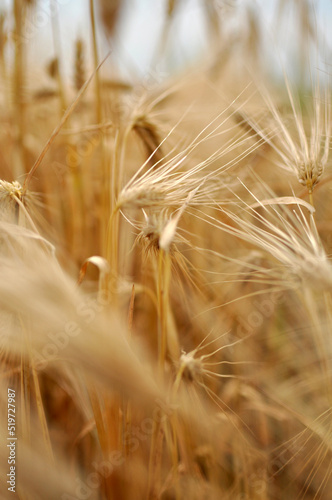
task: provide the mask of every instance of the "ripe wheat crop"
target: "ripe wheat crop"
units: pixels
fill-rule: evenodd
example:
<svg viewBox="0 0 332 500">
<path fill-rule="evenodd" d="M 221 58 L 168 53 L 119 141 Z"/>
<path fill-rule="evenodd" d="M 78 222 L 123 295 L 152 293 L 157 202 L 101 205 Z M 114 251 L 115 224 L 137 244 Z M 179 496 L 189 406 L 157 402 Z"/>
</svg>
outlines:
<svg viewBox="0 0 332 500">
<path fill-rule="evenodd" d="M 317 10 L 322 2 L 276 0 L 273 29 L 277 40 L 287 17 L 293 15 L 298 41 L 291 46 L 296 72 L 280 60 L 278 73 L 263 49 L 267 42 L 256 2 L 198 1 L 196 8 L 205 26 L 205 39 L 195 58 L 179 65 L 181 20 L 192 14 L 193 5 L 187 0 L 160 1 L 160 30 L 148 72 L 133 74 L 133 66 L 117 59 L 124 19 L 130 15 L 130 0 L 85 1 L 89 34 L 77 30 L 77 38 L 70 45 L 62 28 L 66 2 L 13 0 L 0 9 L 0 274 L 1 432 L 0 446 L 1 498 L 28 500 L 259 500 L 332 499 L 332 316 L 331 99 L 329 54 Z M 48 26 L 52 49 L 47 65 L 32 66 L 29 58 L 42 34 L 42 21 Z M 270 51 L 279 52 L 270 36 Z"/>
</svg>

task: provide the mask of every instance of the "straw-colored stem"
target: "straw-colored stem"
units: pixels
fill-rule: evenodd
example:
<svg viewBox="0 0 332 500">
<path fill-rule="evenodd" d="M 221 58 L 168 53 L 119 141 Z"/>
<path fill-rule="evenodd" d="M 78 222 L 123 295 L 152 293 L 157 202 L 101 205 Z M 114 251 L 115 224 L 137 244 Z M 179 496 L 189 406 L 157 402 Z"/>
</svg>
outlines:
<svg viewBox="0 0 332 500">
<path fill-rule="evenodd" d="M 164 376 L 165 365 L 167 345 L 167 318 L 169 303 L 168 299 L 170 278 L 170 269 L 171 261 L 169 253 L 159 248 L 157 278 L 157 292 L 158 314 L 158 366 L 160 379 L 163 380 Z M 155 422 L 153 432 L 150 451 L 149 474 L 148 499 L 155 499 L 159 481 L 161 457 L 163 442 L 163 432 L 160 423 Z M 177 451 L 177 444 L 174 440 L 172 451 L 173 464 L 177 468 L 177 458 L 175 458 Z"/>
<path fill-rule="evenodd" d="M 332 387 L 329 363 L 325 346 L 325 336 L 322 330 L 322 326 L 317 307 L 312 291 L 308 288 L 302 289 L 303 297 L 310 319 L 311 319 L 314 332 L 314 340 L 317 353 L 319 357 L 321 373 L 325 380 L 325 391 L 330 405 L 332 405 Z M 331 298 L 329 294 L 325 292 L 324 295 L 324 302 L 326 309 L 328 315 L 331 304 Z"/>
<path fill-rule="evenodd" d="M 95 420 L 98 437 L 101 448 L 104 458 L 107 458 L 108 447 L 107 442 L 108 442 L 107 435 L 105 429 L 104 421 L 100 403 L 100 398 L 94 384 L 90 383 L 89 394 L 91 405 Z"/>
<path fill-rule="evenodd" d="M 59 93 L 60 105 L 60 115 L 61 117 L 63 112 L 67 107 L 63 79 L 60 64 L 62 60 L 61 48 L 60 39 L 60 32 L 59 21 L 57 13 L 57 0 L 50 0 L 50 4 L 51 12 L 53 13 L 51 17 L 52 21 L 52 33 L 54 50 L 55 56 L 58 62 L 58 68 L 56 74 L 57 81 Z"/>
<path fill-rule="evenodd" d="M 44 408 L 42 396 L 41 394 L 39 381 L 37 372 L 33 364 L 31 368 L 32 372 L 32 376 L 34 385 L 34 389 L 38 414 L 42 429 L 43 438 L 49 458 L 53 463 L 54 460 L 53 453 L 49 433 L 47 421 Z"/>
<path fill-rule="evenodd" d="M 35 401 L 37 409 L 37 412 L 41 426 L 43 439 L 48 457 L 54 463 L 54 459 L 47 421 L 44 408 L 43 400 L 40 388 L 38 374 L 33 361 L 29 362 L 28 360 L 33 360 L 29 338 L 29 331 L 24 324 L 22 319 L 20 317 L 20 322 L 21 324 L 27 351 L 25 360 L 22 360 L 23 368 L 21 387 L 24 392 L 24 396 L 22 396 L 22 411 L 24 406 L 26 421 L 25 431 L 29 434 L 26 435 L 29 436 L 30 432 L 30 393 L 31 395 L 30 386 L 30 368 L 31 370 L 33 385 L 33 392 L 35 396 Z"/>
<path fill-rule="evenodd" d="M 30 433 L 30 400 L 31 396 L 30 373 L 30 368 L 28 359 L 22 352 L 21 357 L 21 425 L 22 435 L 25 440 L 29 441 Z"/>
<path fill-rule="evenodd" d="M 313 194 L 313 192 L 311 188 L 308 192 L 309 196 L 309 202 L 312 206 L 313 207 L 314 207 Z"/>
<path fill-rule="evenodd" d="M 106 142 L 106 134 L 103 133 L 101 140 L 101 162 L 102 182 L 101 203 L 102 207 L 102 211 L 100 233 L 100 245 L 101 251 L 103 256 L 107 257 L 106 249 L 107 245 L 107 241 L 108 235 L 107 236 L 110 209 L 112 193 L 111 192 L 112 187 L 111 178 L 111 172 L 109 167 L 111 160 L 108 154 L 108 150 Z"/>
<path fill-rule="evenodd" d="M 26 41 L 23 36 L 23 31 L 26 7 L 23 0 L 15 0 L 13 5 L 15 24 L 14 29 L 15 51 L 14 73 L 13 80 L 13 84 L 15 100 L 15 106 L 16 124 L 18 132 L 17 139 L 17 145 L 19 166 L 15 164 L 16 171 L 15 173 L 16 177 L 26 172 L 29 167 L 25 153 L 24 144 L 26 129 L 26 120 L 25 107 L 23 95 L 23 89 L 25 84 L 24 79 L 25 63 L 24 50 L 26 45 Z"/>
<path fill-rule="evenodd" d="M 178 371 L 173 385 L 172 392 L 172 396 L 174 397 L 177 395 L 181 380 L 182 380 L 183 373 L 185 368 L 185 364 L 183 363 L 182 363 Z"/>
<path fill-rule="evenodd" d="M 154 420 L 154 426 L 151 443 L 149 462 L 148 488 L 147 491 L 147 500 L 154 500 L 158 498 L 158 490 L 160 486 L 160 479 L 161 459 L 163 446 L 164 434 L 161 423 Z"/>
<path fill-rule="evenodd" d="M 111 269 L 110 276 L 107 287 L 107 292 L 110 292 L 111 296 L 116 300 L 117 292 L 118 270 L 118 243 L 119 221 L 119 214 L 118 207 L 115 207 L 111 213 L 108 223 L 107 227 L 106 246 L 106 257 Z"/>
<path fill-rule="evenodd" d="M 106 430 L 105 420 L 103 414 L 107 414 L 108 406 L 108 399 L 101 393 L 96 388 L 93 382 L 88 383 L 89 396 L 93 413 L 94 415 L 99 442 L 104 460 L 108 460 L 109 448 L 109 438 L 108 434 Z M 111 486 L 107 480 L 102 482 L 105 488 L 105 493 L 108 498 L 111 498 Z M 102 408 L 102 404 L 104 404 L 105 408 Z"/>
<path fill-rule="evenodd" d="M 169 303 L 169 294 L 170 272 L 170 257 L 169 252 L 165 252 L 163 249 L 159 249 L 157 285 L 158 309 L 158 361 L 159 371 L 162 379 L 164 373 L 167 347 L 167 318 Z"/>
<path fill-rule="evenodd" d="M 118 195 L 121 189 L 126 149 L 128 139 L 131 128 L 127 126 L 124 131 L 118 130 L 115 139 L 115 145 L 109 186 L 111 195 L 110 200 L 110 208 L 111 214 L 109 218 L 107 226 L 106 247 L 106 257 L 111 267 L 111 280 L 110 284 L 113 295 L 116 296 L 119 267 L 119 243 L 120 239 L 119 230 L 120 226 L 119 213 L 120 208 L 117 203 Z"/>
<path fill-rule="evenodd" d="M 122 439 L 124 444 L 123 445 L 125 456 L 128 456 L 129 452 L 129 443 L 127 439 L 126 441 L 126 436 L 130 436 L 132 432 L 132 407 L 131 403 L 126 396 L 123 399 L 123 434 Z M 135 287 L 133 284 L 131 297 L 129 306 L 128 319 L 128 332 L 129 342 L 131 339 L 133 323 L 134 306 L 135 294 Z"/>
<path fill-rule="evenodd" d="M 96 29 L 95 11 L 94 6 L 94 1 L 90 0 L 89 4 L 90 10 L 90 19 L 92 34 L 93 51 L 94 65 L 96 68 L 98 65 L 98 49 Z M 96 74 L 95 83 L 96 110 L 96 119 L 97 123 L 101 123 L 102 119 L 101 93 L 100 88 L 100 81 L 99 74 Z"/>
<path fill-rule="evenodd" d="M 177 430 L 178 426 L 177 421 L 177 416 L 175 412 L 171 417 L 170 421 L 172 432 L 172 456 L 173 470 L 174 478 L 175 492 L 175 496 L 176 500 L 181 500 L 181 496 L 179 478 L 179 468 L 178 449 L 178 445 Z"/>
</svg>

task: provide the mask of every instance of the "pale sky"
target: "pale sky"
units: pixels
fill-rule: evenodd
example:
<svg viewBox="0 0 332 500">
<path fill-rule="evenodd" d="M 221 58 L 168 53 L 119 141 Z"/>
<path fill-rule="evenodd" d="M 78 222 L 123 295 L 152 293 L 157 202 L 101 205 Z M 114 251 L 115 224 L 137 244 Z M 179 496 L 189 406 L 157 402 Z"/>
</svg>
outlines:
<svg viewBox="0 0 332 500">
<path fill-rule="evenodd" d="M 52 36 L 52 11 L 50 11 L 50 2 L 57 5 L 60 20 L 61 48 L 64 58 L 67 72 L 71 71 L 74 54 L 74 41 L 79 35 L 86 41 L 87 49 L 91 54 L 88 0 L 39 0 L 37 11 L 31 14 L 26 30 L 26 35 L 29 42 L 29 60 L 32 65 L 46 64 L 54 55 Z M 116 43 L 112 48 L 112 56 L 116 62 L 129 76 L 134 73 L 143 74 L 149 69 L 155 53 L 165 11 L 165 0 L 125 0 L 125 10 L 118 28 Z M 167 64 L 174 69 L 182 67 L 184 63 L 194 61 L 206 46 L 207 32 L 200 0 L 180 0 L 178 12 L 169 39 L 169 58 Z M 294 30 L 295 21 L 290 9 L 289 15 L 285 16 L 283 25 L 276 30 L 275 17 L 277 0 L 229 0 L 234 2 L 240 9 L 249 4 L 256 9 L 264 35 L 264 46 L 271 47 L 271 61 L 276 53 L 288 52 L 293 43 L 290 35 Z M 316 0 L 314 2 L 318 20 L 328 41 L 327 45 L 332 45 L 331 27 L 332 23 L 332 0 Z M 108 52 L 110 46 L 101 34 L 100 39 L 100 58 Z M 240 25 L 236 26 L 229 23 L 227 29 L 241 29 L 241 14 L 237 18 Z M 0 7 L 11 5 L 12 0 L 0 0 Z M 324 51 L 329 54 L 329 46 Z M 289 6 L 294 2 L 288 0 Z M 215 0 L 216 4 L 222 0 Z"/>
</svg>

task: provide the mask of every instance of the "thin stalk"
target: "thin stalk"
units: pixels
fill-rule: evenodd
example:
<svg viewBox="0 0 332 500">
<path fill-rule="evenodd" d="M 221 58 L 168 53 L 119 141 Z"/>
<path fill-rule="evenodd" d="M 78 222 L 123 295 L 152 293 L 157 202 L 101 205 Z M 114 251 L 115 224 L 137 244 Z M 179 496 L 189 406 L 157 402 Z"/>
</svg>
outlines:
<svg viewBox="0 0 332 500">
<path fill-rule="evenodd" d="M 132 432 L 132 408 L 131 403 L 125 395 L 123 398 L 123 434 L 122 439 L 125 456 L 128 456 L 129 452 L 129 443 L 126 439 L 126 436 L 130 436 Z M 133 284 L 131 297 L 129 306 L 128 319 L 128 337 L 129 343 L 132 337 L 133 317 L 134 311 L 135 291 L 135 287 Z"/>
<path fill-rule="evenodd" d="M 313 207 L 314 207 L 313 194 L 312 188 L 311 190 L 310 188 L 308 192 L 309 196 L 309 202 L 312 206 Z"/>
<path fill-rule="evenodd" d="M 159 250 L 157 274 L 157 293 L 158 315 L 158 367 L 160 379 L 163 380 L 164 376 L 165 365 L 167 345 L 167 317 L 169 305 L 169 289 L 170 279 L 171 261 L 169 253 L 160 248 Z M 158 483 L 160 476 L 161 458 L 163 443 L 163 430 L 159 422 L 155 422 L 152 436 L 150 452 L 149 467 L 148 499 L 151 500 L 157 497 Z M 177 466 L 177 458 L 174 457 L 177 452 L 177 444 L 175 441 L 172 450 L 173 463 Z"/>
<path fill-rule="evenodd" d="M 93 383 L 90 383 L 89 394 L 91 405 L 95 420 L 98 438 L 104 458 L 107 459 L 108 447 L 107 443 L 108 441 L 104 423 L 103 414 L 101 408 L 100 402 L 100 398 L 96 389 Z"/>
<path fill-rule="evenodd" d="M 180 500 L 181 498 L 179 479 L 178 468 L 179 464 L 178 455 L 178 451 L 179 447 L 178 442 L 178 436 L 177 432 L 178 426 L 178 420 L 176 412 L 170 417 L 170 423 L 172 431 L 173 442 L 172 443 L 172 459 L 174 472 L 175 490 L 175 494 L 176 500 Z M 177 373 L 172 389 L 172 400 L 174 400 L 177 395 L 185 368 L 185 364 L 182 363 Z"/>
<path fill-rule="evenodd" d="M 26 356 L 22 352 L 21 357 L 21 413 L 22 417 L 21 420 L 22 430 L 22 434 L 25 440 L 30 441 L 30 400 L 31 396 L 30 375 L 30 368 L 29 363 Z"/>
<path fill-rule="evenodd" d="M 60 33 L 60 29 L 57 8 L 57 0 L 50 0 L 50 6 L 52 14 L 51 16 L 52 22 L 52 33 L 54 50 L 55 56 L 58 62 L 58 69 L 56 75 L 58 86 L 60 102 L 60 115 L 61 117 L 63 112 L 67 107 L 64 86 L 60 64 L 62 60 L 61 54 Z"/>
<path fill-rule="evenodd" d="M 319 313 L 315 299 L 310 289 L 306 288 L 303 291 L 303 296 L 305 305 L 314 328 L 314 341 L 317 353 L 320 359 L 320 368 L 323 376 L 326 382 L 325 390 L 330 405 L 332 405 L 332 387 L 331 382 L 330 369 L 325 344 L 325 336 L 322 327 Z M 329 307 L 331 304 L 331 299 L 328 293 L 324 291 L 324 302 L 328 315 L 330 314 Z"/>
<path fill-rule="evenodd" d="M 15 106 L 16 124 L 18 132 L 17 141 L 17 146 L 19 158 L 19 165 L 17 168 L 16 177 L 28 171 L 29 167 L 25 153 L 24 142 L 26 131 L 26 117 L 24 100 L 23 95 L 24 82 L 25 60 L 24 48 L 26 44 L 23 35 L 26 8 L 24 0 L 15 0 L 13 5 L 15 25 L 14 28 L 15 55 L 13 83 L 15 102 Z"/>
<path fill-rule="evenodd" d="M 7 42 L 7 34 L 5 28 L 6 14 L 2 12 L 1 14 L 0 12 L 0 71 L 2 79 L 4 83 L 7 81 L 7 73 L 5 57 L 5 50 Z"/>
<path fill-rule="evenodd" d="M 26 360 L 32 360 L 32 356 L 29 338 L 29 332 L 25 326 L 22 319 L 20 317 L 20 321 L 26 344 L 28 358 L 23 361 L 22 360 L 24 372 L 21 379 L 21 387 L 24 392 L 24 403 L 22 395 L 22 413 L 24 405 L 25 414 L 27 418 L 26 431 L 30 431 L 30 396 L 31 392 L 30 385 L 30 369 L 31 369 L 37 412 L 42 430 L 42 434 L 45 446 L 49 459 L 54 462 L 53 452 L 49 434 L 47 421 L 44 408 L 42 395 L 41 393 L 38 375 L 33 362 L 30 363 Z"/>
<path fill-rule="evenodd" d="M 49 457 L 52 462 L 54 462 L 54 460 L 51 442 L 49 434 L 47 421 L 44 408 L 43 403 L 38 376 L 37 372 L 33 364 L 31 368 L 34 387 L 37 409 L 38 414 L 42 429 L 42 433 L 47 452 Z"/>
<path fill-rule="evenodd" d="M 150 500 L 155 500 L 159 497 L 158 493 L 158 489 L 160 489 L 160 477 L 161 463 L 163 443 L 164 437 L 164 433 L 160 422 L 154 421 L 154 428 L 151 443 L 149 462 L 148 488 L 147 499 Z"/>
<path fill-rule="evenodd" d="M 117 293 L 118 271 L 118 244 L 119 222 L 119 212 L 116 206 L 112 211 L 108 221 L 106 243 L 106 256 L 108 263 L 109 261 L 111 271 L 109 280 L 106 291 L 110 292 L 112 296 L 116 299 Z"/>
<path fill-rule="evenodd" d="M 169 306 L 169 289 L 170 281 L 171 261 L 169 253 L 164 251 L 163 249 L 159 249 L 158 265 L 157 286 L 158 310 L 158 318 L 159 322 L 158 329 L 158 365 L 161 378 L 163 377 L 165 366 L 167 343 L 167 321 Z"/>
<path fill-rule="evenodd" d="M 108 442 L 108 434 L 106 431 L 101 403 L 103 400 L 106 408 L 108 403 L 107 398 L 104 399 L 102 395 L 99 394 L 92 381 L 88 385 L 89 396 L 93 413 L 94 415 L 98 437 L 102 453 L 104 460 L 108 460 L 109 447 Z M 105 480 L 103 483 L 105 487 L 107 498 L 111 498 L 111 494 L 109 482 Z"/>
<path fill-rule="evenodd" d="M 107 245 L 107 234 L 109 214 L 109 208 L 111 204 L 111 190 L 112 186 L 111 181 L 111 174 L 109 166 L 111 162 L 111 158 L 108 156 L 108 150 L 106 142 L 107 138 L 106 133 L 107 125 L 105 128 L 101 128 L 102 135 L 101 140 L 101 160 L 102 182 L 101 204 L 102 206 L 101 224 L 100 231 L 100 245 L 102 256 L 107 257 L 107 253 L 106 249 Z"/>
<path fill-rule="evenodd" d="M 173 397 L 175 397 L 177 394 L 183 374 L 185 367 L 185 365 L 186 364 L 182 363 L 179 370 L 178 370 L 175 381 L 174 382 L 172 392 Z"/>
<path fill-rule="evenodd" d="M 117 174 L 116 179 L 117 182 L 115 186 L 116 186 L 116 196 L 117 198 L 122 188 L 123 182 L 123 177 L 125 161 L 125 157 L 127 146 L 129 135 L 131 133 L 132 129 L 132 124 L 129 124 L 125 129 L 119 136 L 121 140 L 120 144 L 121 144 L 119 157 Z"/>
<path fill-rule="evenodd" d="M 177 426 L 178 428 L 177 415 L 173 414 L 170 421 L 172 432 L 172 458 L 174 474 L 175 492 L 175 496 L 176 500 L 181 500 L 181 496 L 179 478 L 179 468 L 178 449 Z"/>
<path fill-rule="evenodd" d="M 107 226 L 106 247 L 106 257 L 111 267 L 111 272 L 112 276 L 110 284 L 111 290 L 115 297 L 117 292 L 117 287 L 119 267 L 119 229 L 120 225 L 119 214 L 119 207 L 117 204 L 118 195 L 121 189 L 126 149 L 128 138 L 132 127 L 126 127 L 124 131 L 119 130 L 116 132 L 114 152 L 110 180 L 110 191 L 111 195 L 110 202 L 110 214 Z"/>
<path fill-rule="evenodd" d="M 153 474 L 153 465 L 154 461 L 155 453 L 157 438 L 159 432 L 160 424 L 159 422 L 154 421 L 154 426 L 151 441 L 149 460 L 148 477 L 147 496 L 147 500 L 151 499 L 151 493 L 153 481 L 152 482 Z"/>
<path fill-rule="evenodd" d="M 54 462 L 53 452 L 50 438 L 49 434 L 47 421 L 44 409 L 43 401 L 41 393 L 39 381 L 38 374 L 34 365 L 33 361 L 31 361 L 31 371 L 34 388 L 35 400 L 37 408 L 37 412 L 42 429 L 42 434 L 46 449 L 46 450 L 51 461 Z M 26 344 L 27 350 L 28 359 L 32 360 L 32 356 L 29 339 L 29 330 L 25 326 L 22 319 L 20 317 L 20 321 Z M 25 379 L 23 389 L 28 392 L 25 395 L 25 410 L 30 410 L 30 381 L 26 380 Z M 26 361 L 25 364 L 25 376 L 28 376 L 30 380 L 29 366 L 29 362 Z M 28 369 L 28 374 L 26 371 Z"/>
<path fill-rule="evenodd" d="M 90 10 L 90 19 L 92 34 L 93 51 L 94 65 L 96 68 L 98 65 L 98 50 L 96 30 L 96 23 L 95 16 L 94 1 L 90 0 L 89 4 Z M 96 110 L 96 123 L 101 123 L 102 119 L 101 93 L 100 90 L 100 81 L 99 74 L 96 74 L 95 83 Z"/>
</svg>

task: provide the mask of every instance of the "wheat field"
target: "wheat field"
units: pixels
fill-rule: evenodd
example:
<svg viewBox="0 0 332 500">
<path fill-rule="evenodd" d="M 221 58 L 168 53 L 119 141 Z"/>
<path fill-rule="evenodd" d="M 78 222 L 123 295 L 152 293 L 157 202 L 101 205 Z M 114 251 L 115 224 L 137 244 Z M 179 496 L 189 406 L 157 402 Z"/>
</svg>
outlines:
<svg viewBox="0 0 332 500">
<path fill-rule="evenodd" d="M 0 277 L 1 426 L 0 441 L 1 498 L 28 500 L 261 500 L 332 499 L 332 308 L 331 101 L 329 49 L 318 12 L 323 0 L 276 0 L 271 39 L 264 35 L 256 1 L 197 0 L 206 35 L 200 50 L 178 64 L 182 48 L 176 43 L 180 16 L 190 15 L 189 0 L 161 0 L 158 38 L 148 71 L 124 76 L 125 63 L 117 60 L 119 31 L 131 0 L 85 0 L 88 34 L 80 33 L 64 51 L 63 1 L 13 0 L 0 5 Z M 44 18 L 53 48 L 47 64 L 32 65 L 30 55 L 43 41 L 38 31 Z M 277 48 L 288 16 L 293 16 L 294 43 Z M 292 56 L 292 64 L 284 63 L 282 52 Z"/>
</svg>

